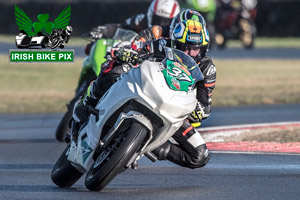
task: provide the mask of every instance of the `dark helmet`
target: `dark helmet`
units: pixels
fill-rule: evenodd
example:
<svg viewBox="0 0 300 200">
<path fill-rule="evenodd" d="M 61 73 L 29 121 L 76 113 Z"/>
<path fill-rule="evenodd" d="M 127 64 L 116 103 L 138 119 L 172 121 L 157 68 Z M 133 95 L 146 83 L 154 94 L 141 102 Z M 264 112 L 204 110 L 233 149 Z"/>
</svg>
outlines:
<svg viewBox="0 0 300 200">
<path fill-rule="evenodd" d="M 171 37 L 172 47 L 180 50 L 183 51 L 189 50 L 198 51 L 197 55 L 192 55 L 196 60 L 201 59 L 205 57 L 208 50 L 209 45 L 210 41 L 209 38 L 209 34 L 205 26 L 199 21 L 190 19 L 178 23 L 175 27 L 172 33 Z"/>
<path fill-rule="evenodd" d="M 177 0 L 154 0 L 148 9 L 147 15 L 148 21 L 148 27 L 151 27 L 155 25 L 163 26 L 164 25 L 170 25 L 171 22 L 174 16 L 175 16 L 179 13 L 180 9 L 179 2 L 178 4 Z"/>
<path fill-rule="evenodd" d="M 170 37 L 171 37 L 174 27 L 180 22 L 191 19 L 196 20 L 202 23 L 203 26 L 206 26 L 206 24 L 205 20 L 202 15 L 198 12 L 192 9 L 181 9 L 181 10 L 173 19 L 170 26 Z"/>
</svg>

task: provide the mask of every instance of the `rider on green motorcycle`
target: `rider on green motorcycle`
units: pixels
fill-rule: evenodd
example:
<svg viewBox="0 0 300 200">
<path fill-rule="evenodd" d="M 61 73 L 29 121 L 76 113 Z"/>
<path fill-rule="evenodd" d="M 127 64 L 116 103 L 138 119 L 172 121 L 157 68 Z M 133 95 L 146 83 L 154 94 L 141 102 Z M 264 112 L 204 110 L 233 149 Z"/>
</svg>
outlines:
<svg viewBox="0 0 300 200">
<path fill-rule="evenodd" d="M 84 60 L 82 74 L 81 76 L 87 76 L 86 74 L 90 73 L 92 68 L 94 73 L 94 78 L 100 74 L 102 62 L 103 63 L 107 60 L 104 58 L 106 54 L 106 46 L 110 43 L 109 45 L 112 46 L 114 42 L 112 41 L 107 41 L 101 38 L 112 38 L 116 32 L 117 29 L 120 28 L 131 30 L 138 33 L 145 29 L 149 27 L 153 27 L 155 31 L 154 25 L 159 25 L 163 27 L 159 30 L 154 32 L 159 32 L 156 36 L 156 38 L 152 38 L 152 40 L 164 37 L 169 34 L 164 27 L 168 27 L 174 17 L 179 13 L 180 7 L 176 0 L 154 0 L 151 4 L 148 10 L 147 14 L 140 14 L 127 19 L 125 24 L 108 24 L 104 26 L 100 26 L 90 32 L 90 35 L 94 38 L 99 38 L 92 46 L 90 50 L 89 56 Z M 79 86 L 82 82 L 82 77 L 79 81 Z"/>
</svg>

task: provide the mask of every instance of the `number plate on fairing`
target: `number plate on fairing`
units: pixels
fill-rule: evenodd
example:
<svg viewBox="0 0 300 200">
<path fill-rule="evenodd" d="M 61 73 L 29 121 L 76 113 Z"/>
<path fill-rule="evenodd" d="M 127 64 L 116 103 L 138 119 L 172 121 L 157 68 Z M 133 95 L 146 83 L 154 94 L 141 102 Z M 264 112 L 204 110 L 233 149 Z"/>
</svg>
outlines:
<svg viewBox="0 0 300 200">
<path fill-rule="evenodd" d="M 166 59 L 166 63 L 163 63 L 166 65 L 164 70 L 162 70 L 163 73 L 166 81 L 169 87 L 174 90 L 181 91 L 186 91 L 186 92 L 190 90 L 194 83 L 194 81 L 189 71 L 182 65 L 178 62 L 167 60 Z"/>
</svg>

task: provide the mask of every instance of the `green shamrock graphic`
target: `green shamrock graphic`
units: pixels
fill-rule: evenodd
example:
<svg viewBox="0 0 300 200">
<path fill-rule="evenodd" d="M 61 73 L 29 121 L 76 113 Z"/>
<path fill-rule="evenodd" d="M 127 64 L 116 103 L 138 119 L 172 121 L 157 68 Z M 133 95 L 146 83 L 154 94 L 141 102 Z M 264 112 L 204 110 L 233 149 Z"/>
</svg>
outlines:
<svg viewBox="0 0 300 200">
<path fill-rule="evenodd" d="M 62 11 L 56 19 L 52 22 L 48 21 L 49 17 L 48 13 L 38 15 L 38 21 L 33 23 L 23 10 L 19 8 L 15 5 L 15 13 L 16 21 L 17 25 L 20 30 L 24 30 L 27 34 L 29 36 L 33 36 L 37 34 L 39 32 L 41 32 L 46 35 L 50 35 L 53 29 L 65 29 L 69 24 L 71 17 L 71 6 L 69 6 Z"/>
<path fill-rule="evenodd" d="M 39 14 L 38 17 L 39 22 L 34 22 L 33 25 L 34 31 L 35 33 L 40 32 L 42 32 L 44 34 L 49 33 L 47 34 L 51 34 L 52 30 L 54 26 L 54 23 L 52 22 L 47 22 L 47 21 L 49 18 L 49 14 L 45 13 L 47 14 Z"/>
</svg>

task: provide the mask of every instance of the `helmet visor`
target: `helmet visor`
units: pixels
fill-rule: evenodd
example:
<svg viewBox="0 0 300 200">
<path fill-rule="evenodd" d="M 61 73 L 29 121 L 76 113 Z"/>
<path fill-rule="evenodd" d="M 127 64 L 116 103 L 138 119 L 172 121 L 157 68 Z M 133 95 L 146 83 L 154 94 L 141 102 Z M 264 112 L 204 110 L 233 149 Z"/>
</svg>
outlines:
<svg viewBox="0 0 300 200">
<path fill-rule="evenodd" d="M 172 18 L 167 18 L 159 16 L 155 14 L 153 14 L 152 19 L 152 24 L 151 24 L 152 26 L 157 25 L 161 26 L 170 25 L 172 21 Z"/>
<path fill-rule="evenodd" d="M 176 44 L 176 49 L 180 50 L 189 55 L 193 57 L 195 57 L 200 54 L 200 52 L 201 50 L 199 45 L 189 44 L 185 44 L 178 42 L 174 43 Z"/>
</svg>

